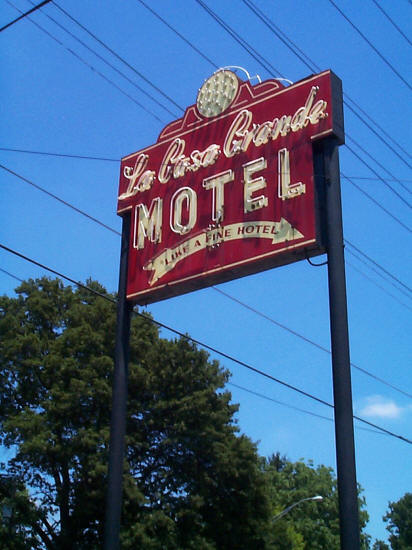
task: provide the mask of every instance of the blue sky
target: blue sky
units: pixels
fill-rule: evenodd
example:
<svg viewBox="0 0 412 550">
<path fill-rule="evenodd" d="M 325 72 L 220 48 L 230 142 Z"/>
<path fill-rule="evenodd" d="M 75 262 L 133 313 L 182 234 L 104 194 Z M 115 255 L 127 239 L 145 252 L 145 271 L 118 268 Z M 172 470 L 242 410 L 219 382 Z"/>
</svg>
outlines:
<svg viewBox="0 0 412 550">
<path fill-rule="evenodd" d="M 411 129 L 411 38 L 412 4 L 406 0 L 388 0 L 292 2 L 255 1 L 257 6 L 284 34 L 285 45 L 242 1 L 204 2 L 257 52 L 252 57 L 196 0 L 152 1 L 150 5 L 169 27 L 137 0 L 118 2 L 78 2 L 69 0 L 59 3 L 73 20 L 52 3 L 0 33 L 3 98 L 1 108 L 0 164 L 119 231 L 122 225 L 116 211 L 120 158 L 155 142 L 164 125 L 182 115 L 180 108 L 195 104 L 198 89 L 217 67 L 239 65 L 264 79 L 282 76 L 295 82 L 318 70 L 331 69 L 343 80 L 347 142 L 340 150 L 347 275 L 351 362 L 384 381 L 387 385 L 353 367 L 352 373 L 354 413 L 410 440 L 412 411 L 411 380 L 410 208 L 412 183 L 410 147 Z M 301 262 L 151 305 L 148 309 L 156 319 L 326 401 L 332 402 L 331 355 L 279 326 L 280 324 L 325 348 L 330 348 L 327 278 L 327 266 L 317 267 Z M 81 282 L 92 276 L 113 291 L 117 289 L 120 238 L 2 168 L 0 172 L 1 243 Z M 302 458 L 335 467 L 334 427 L 329 409 L 225 359 L 220 362 L 232 372 L 230 390 L 239 407 L 239 429 L 255 440 L 262 455 L 279 451 L 293 460 Z M 412 490 L 411 446 L 397 438 L 372 431 L 355 422 L 357 472 L 371 518 L 368 530 L 374 538 L 387 538 L 382 518 L 389 502 Z M 21 279 L 48 274 L 43 270 L 0 248 L 0 268 Z M 0 26 L 17 17 L 32 6 L 27 0 L 1 0 Z M 17 280 L 0 270 L 1 291 L 12 296 Z M 10 149 L 113 159 L 106 161 L 17 152 Z M 298 46 L 300 59 L 286 45 Z"/>
</svg>

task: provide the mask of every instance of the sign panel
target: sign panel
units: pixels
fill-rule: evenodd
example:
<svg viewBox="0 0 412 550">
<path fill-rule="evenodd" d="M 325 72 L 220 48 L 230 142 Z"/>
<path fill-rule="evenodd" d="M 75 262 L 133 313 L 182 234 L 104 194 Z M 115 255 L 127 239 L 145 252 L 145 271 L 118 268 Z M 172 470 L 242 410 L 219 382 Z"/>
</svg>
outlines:
<svg viewBox="0 0 412 550">
<path fill-rule="evenodd" d="M 276 80 L 269 80 L 254 86 L 227 70 L 219 70 L 200 89 L 196 104 L 187 108 L 183 118 L 171 123 L 161 132 L 157 143 L 122 159 L 118 201 L 118 214 L 131 214 L 131 227 L 128 272 L 127 298 L 141 305 L 322 253 L 324 248 L 319 228 L 312 150 L 314 141 L 333 136 L 343 143 L 343 125 L 341 87 L 339 79 L 329 70 L 286 87 Z"/>
</svg>

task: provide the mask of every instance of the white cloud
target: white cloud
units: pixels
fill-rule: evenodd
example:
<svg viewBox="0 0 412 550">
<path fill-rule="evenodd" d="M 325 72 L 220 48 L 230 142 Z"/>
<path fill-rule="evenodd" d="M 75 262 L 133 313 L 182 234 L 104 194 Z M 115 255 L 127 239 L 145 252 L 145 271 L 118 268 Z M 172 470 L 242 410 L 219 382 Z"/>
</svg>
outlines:
<svg viewBox="0 0 412 550">
<path fill-rule="evenodd" d="M 399 418 L 403 413 L 407 409 L 397 405 L 394 401 L 379 395 L 375 395 L 365 398 L 365 405 L 361 409 L 359 414 L 365 417 L 369 417 L 393 419 Z"/>
</svg>

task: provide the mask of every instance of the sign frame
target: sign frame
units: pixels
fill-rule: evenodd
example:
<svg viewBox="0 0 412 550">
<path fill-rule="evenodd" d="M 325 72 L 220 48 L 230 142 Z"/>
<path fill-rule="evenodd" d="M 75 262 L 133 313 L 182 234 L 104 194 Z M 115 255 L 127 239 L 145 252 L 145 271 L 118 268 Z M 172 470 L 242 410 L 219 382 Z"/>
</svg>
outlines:
<svg viewBox="0 0 412 550">
<path fill-rule="evenodd" d="M 187 108 L 183 117 L 169 124 L 162 130 L 156 143 L 122 159 L 119 190 L 118 215 L 131 214 L 132 223 L 127 293 L 127 299 L 140 306 L 324 253 L 323 192 L 316 181 L 313 161 L 313 145 L 332 136 L 342 145 L 344 138 L 341 80 L 328 70 L 285 87 L 274 79 L 255 85 L 240 81 L 236 97 L 230 106 L 216 115 L 203 116 L 195 104 Z M 226 194 L 225 213 L 231 211 L 227 196 L 236 196 L 238 212 L 242 208 L 241 181 L 249 190 L 249 205 L 242 207 L 260 210 L 259 198 L 269 196 L 271 214 L 267 219 L 246 219 L 252 210 L 242 216 L 232 212 L 232 223 L 222 223 L 217 214 L 218 195 L 230 187 L 231 191 Z M 309 170 L 311 174 L 302 185 L 311 193 L 311 202 L 300 219 L 308 220 L 310 237 L 306 238 L 295 225 L 296 211 L 303 208 L 290 206 L 304 199 L 298 196 L 297 184 L 290 183 L 291 163 L 288 147 L 292 147 L 291 157 L 297 142 L 302 158 L 312 156 L 306 163 L 299 159 L 301 180 Z M 207 201 L 211 211 L 206 222 L 193 224 L 185 210 L 190 200 L 195 200 L 203 207 L 198 217 L 207 219 L 203 212 Z M 241 257 L 239 244 L 228 242 L 239 238 L 243 237 L 241 250 L 252 249 L 254 256 L 247 252 Z M 175 242 L 170 237 L 173 222 L 177 226 Z M 181 219 L 172 222 L 172 208 L 177 211 Z M 282 166 L 288 166 L 287 177 L 280 177 Z M 204 135 L 214 135 L 213 143 L 205 141 Z M 243 120 L 250 112 L 249 129 Z M 196 146 L 194 135 L 200 135 L 200 146 Z M 229 185 L 222 179 L 232 173 Z M 252 120 L 257 108 L 260 119 Z M 189 145 L 189 153 L 184 150 L 185 139 Z M 268 243 L 274 234 L 279 243 L 272 238 L 272 249 Z M 220 181 L 212 180 L 216 174 L 222 176 Z M 284 189 L 291 195 L 280 196 Z M 143 248 L 151 248 L 145 257 Z M 235 145 L 242 150 L 234 153 Z M 150 155 L 158 155 L 153 162 Z M 271 162 L 271 171 L 265 164 Z M 271 108 L 265 112 L 270 101 Z"/>
</svg>

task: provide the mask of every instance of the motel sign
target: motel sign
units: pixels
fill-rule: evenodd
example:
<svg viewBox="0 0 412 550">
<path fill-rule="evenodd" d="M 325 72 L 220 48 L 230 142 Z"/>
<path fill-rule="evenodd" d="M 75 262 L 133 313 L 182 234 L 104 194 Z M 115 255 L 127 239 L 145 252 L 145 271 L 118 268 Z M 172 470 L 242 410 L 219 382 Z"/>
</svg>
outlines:
<svg viewBox="0 0 412 550">
<path fill-rule="evenodd" d="M 270 80 L 253 85 L 248 81 L 243 82 L 231 71 L 222 68 L 210 77 L 200 89 L 196 104 L 187 108 L 183 117 L 167 125 L 161 133 L 156 143 L 122 159 L 118 200 L 118 215 L 131 215 L 127 289 L 127 299 L 141 305 L 323 253 L 325 249 L 321 226 L 322 200 L 315 177 L 313 147 L 324 138 L 333 137 L 343 143 L 343 130 L 340 80 L 329 70 L 286 87 L 277 80 Z"/>
</svg>

